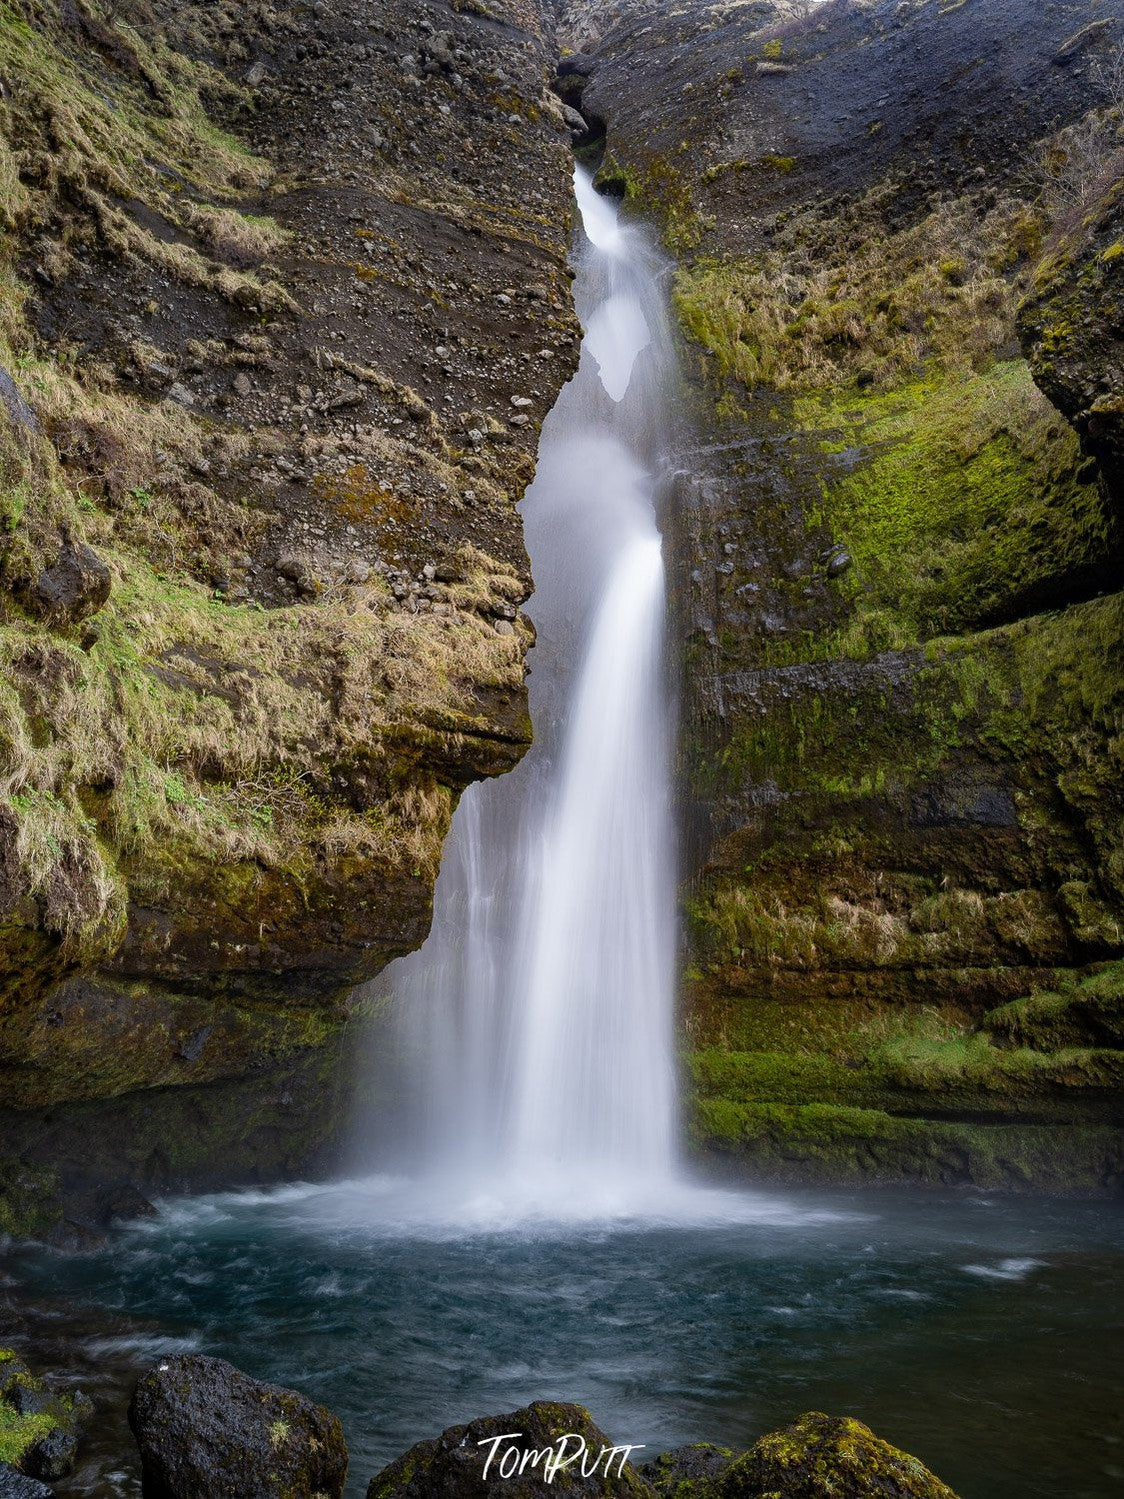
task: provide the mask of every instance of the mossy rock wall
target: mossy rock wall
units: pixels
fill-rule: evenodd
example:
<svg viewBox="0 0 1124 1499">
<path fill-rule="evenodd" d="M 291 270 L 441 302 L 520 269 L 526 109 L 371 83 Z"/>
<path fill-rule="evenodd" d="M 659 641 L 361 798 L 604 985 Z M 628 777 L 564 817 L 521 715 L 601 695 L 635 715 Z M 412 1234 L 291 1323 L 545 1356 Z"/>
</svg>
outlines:
<svg viewBox="0 0 1124 1499">
<path fill-rule="evenodd" d="M 34 1184 L 45 1171 L 71 1196 L 82 1189 L 81 1132 L 90 1134 L 89 1178 L 154 1186 L 260 1178 L 319 1162 L 340 1117 L 330 1078 L 357 986 L 425 939 L 443 838 L 464 787 L 515 766 L 531 739 L 523 667 L 534 629 L 520 609 L 532 586 L 516 505 L 533 474 L 539 423 L 572 369 L 579 341 L 566 268 L 572 200 L 569 135 L 547 85 L 555 43 L 547 9 L 536 4 L 319 5 L 8 0 L 0 6 L 0 838 L 0 1153 L 13 1190 L 0 1189 L 0 1227 L 34 1222 Z"/>
<path fill-rule="evenodd" d="M 1119 735 L 1124 698 L 1120 483 L 1081 393 L 1059 388 L 1079 367 L 1085 387 L 1114 380 L 1115 196 L 1100 185 L 1086 205 L 1086 241 L 1071 226 L 1089 148 L 1110 175 L 1119 165 L 1102 69 L 1124 37 L 1124 6 L 1035 12 L 997 0 L 989 5 L 827 5 L 803 22 L 766 9 L 622 7 L 589 51 L 582 106 L 607 123 L 605 178 L 660 227 L 677 262 L 674 293 L 697 443 L 683 454 L 672 518 L 684 686 L 682 768 L 689 790 L 688 968 L 682 1025 L 691 1133 L 697 1147 L 765 1176 L 867 1178 L 1066 1191 L 1110 1189 L 1121 1168 L 1119 1029 L 1124 993 L 1124 819 Z M 1066 297 L 1084 299 L 1061 339 L 1046 336 Z M 1047 379 L 1047 344 L 1062 354 Z"/>
</svg>

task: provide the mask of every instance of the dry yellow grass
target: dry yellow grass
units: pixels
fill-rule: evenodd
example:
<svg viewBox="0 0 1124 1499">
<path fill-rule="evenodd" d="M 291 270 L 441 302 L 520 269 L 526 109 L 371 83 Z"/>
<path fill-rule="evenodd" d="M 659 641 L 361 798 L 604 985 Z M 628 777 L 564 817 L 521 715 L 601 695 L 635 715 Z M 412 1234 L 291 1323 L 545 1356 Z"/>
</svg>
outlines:
<svg viewBox="0 0 1124 1499">
<path fill-rule="evenodd" d="M 790 226 L 785 243 L 753 257 L 705 260 L 680 272 L 676 286 L 676 305 L 687 331 L 715 356 L 721 373 L 751 387 L 816 389 L 856 381 L 888 387 L 933 360 L 951 369 L 973 369 L 989 363 L 1010 336 L 1014 306 L 1024 283 L 1029 260 L 1041 241 L 1042 227 L 1018 200 L 1005 200 L 981 216 L 969 199 L 939 206 L 916 226 L 888 235 L 881 231 L 876 194 L 857 207 L 835 242 L 827 238 L 827 225 L 811 216 Z"/>
</svg>

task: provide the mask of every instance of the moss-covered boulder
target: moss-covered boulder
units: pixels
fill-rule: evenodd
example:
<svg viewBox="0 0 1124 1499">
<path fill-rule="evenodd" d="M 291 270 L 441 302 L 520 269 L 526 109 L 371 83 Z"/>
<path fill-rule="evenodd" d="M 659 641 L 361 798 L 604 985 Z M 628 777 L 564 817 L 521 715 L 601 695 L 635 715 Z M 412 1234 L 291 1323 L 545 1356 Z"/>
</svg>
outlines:
<svg viewBox="0 0 1124 1499">
<path fill-rule="evenodd" d="M 736 1460 L 737 1454 L 731 1449 L 708 1443 L 692 1443 L 666 1452 L 640 1467 L 640 1474 L 651 1486 L 660 1499 L 706 1499 L 715 1492 L 718 1481 Z"/>
<path fill-rule="evenodd" d="M 148 1499 L 284 1499 L 340 1499 L 349 1460 L 341 1426 L 334 1414 L 298 1393 L 255 1380 L 223 1360 L 200 1354 L 165 1359 L 141 1378 L 129 1407 L 129 1421 L 140 1448 L 144 1491 Z"/>
<path fill-rule="evenodd" d="M 550 1492 L 576 1496 L 617 1496 L 621 1499 L 651 1499 L 651 1488 L 626 1459 L 632 1449 L 616 1445 L 595 1425 L 589 1412 L 581 1406 L 559 1402 L 537 1401 L 512 1413 L 482 1418 L 446 1429 L 438 1438 L 420 1442 L 370 1480 L 366 1499 L 470 1499 L 493 1495 L 498 1499 L 530 1499 Z"/>
<path fill-rule="evenodd" d="M 884 1442 L 859 1421 L 812 1412 L 804 1414 L 787 1427 L 762 1437 L 752 1449 L 729 1469 L 716 1488 L 717 1499 L 956 1499 L 955 1494 L 916 1459 Z"/>
<path fill-rule="evenodd" d="M 93 1411 L 92 1402 L 80 1392 L 68 1395 L 56 1394 L 14 1351 L 0 1346 L 0 1499 L 31 1499 L 37 1492 L 48 1492 L 33 1480 L 54 1481 L 67 1475 L 74 1465 L 80 1433 Z"/>
</svg>

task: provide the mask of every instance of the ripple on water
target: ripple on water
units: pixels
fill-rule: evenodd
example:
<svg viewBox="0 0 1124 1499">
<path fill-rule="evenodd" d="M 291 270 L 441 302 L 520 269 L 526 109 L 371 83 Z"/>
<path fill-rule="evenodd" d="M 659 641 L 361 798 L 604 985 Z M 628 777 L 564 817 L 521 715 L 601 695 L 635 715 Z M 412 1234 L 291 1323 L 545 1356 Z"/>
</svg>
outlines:
<svg viewBox="0 0 1124 1499">
<path fill-rule="evenodd" d="M 456 1221 L 467 1197 L 382 1178 L 161 1203 L 157 1217 L 125 1228 L 105 1251 L 74 1256 L 25 1252 L 10 1262 L 25 1304 L 45 1308 L 38 1334 L 57 1367 L 70 1367 L 110 1411 L 100 1445 L 59 1499 L 140 1492 L 119 1477 L 130 1441 L 122 1413 L 138 1369 L 169 1352 L 200 1350 L 228 1358 L 258 1376 L 300 1388 L 339 1411 L 352 1453 L 353 1496 L 388 1459 L 457 1420 L 514 1409 L 537 1396 L 580 1400 L 616 1440 L 645 1443 L 651 1452 L 696 1439 L 743 1445 L 809 1407 L 854 1414 L 920 1457 L 968 1499 L 1106 1499 L 1117 1492 L 1112 1427 L 1124 1403 L 1105 1313 L 1124 1261 L 1121 1215 L 1109 1207 L 887 1194 L 734 1193 L 699 1187 L 655 1196 L 643 1189 L 615 1209 L 600 1196 L 542 1191 L 528 1210 L 499 1184 L 471 1197 L 477 1209 L 467 1232 Z"/>
</svg>

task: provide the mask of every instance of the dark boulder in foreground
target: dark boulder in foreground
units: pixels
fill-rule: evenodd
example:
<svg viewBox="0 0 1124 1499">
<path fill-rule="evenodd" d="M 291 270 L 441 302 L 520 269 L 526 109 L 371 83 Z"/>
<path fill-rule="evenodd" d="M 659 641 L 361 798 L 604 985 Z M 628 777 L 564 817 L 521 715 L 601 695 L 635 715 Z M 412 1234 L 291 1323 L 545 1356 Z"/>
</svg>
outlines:
<svg viewBox="0 0 1124 1499">
<path fill-rule="evenodd" d="M 588 1411 L 577 1405 L 540 1401 L 507 1415 L 488 1417 L 447 1429 L 439 1438 L 420 1442 L 371 1480 L 366 1499 L 541 1499 L 548 1494 L 626 1496 L 630 1499 L 956 1499 L 956 1495 L 915 1458 L 891 1446 L 855 1420 L 808 1412 L 781 1430 L 762 1436 L 750 1451 L 740 1455 L 705 1442 L 673 1449 L 637 1468 L 626 1460 L 628 1452 L 643 1450 L 614 1444 L 594 1423 Z"/>
<path fill-rule="evenodd" d="M 616 1445 L 595 1425 L 588 1411 L 581 1406 L 559 1402 L 537 1401 L 510 1414 L 486 1417 L 447 1429 L 440 1437 L 419 1443 L 377 1475 L 368 1486 L 367 1499 L 486 1499 L 528 1499 L 546 1494 L 616 1496 L 629 1499 L 651 1499 L 651 1490 L 627 1460 L 627 1448 Z"/>
<path fill-rule="evenodd" d="M 683 1446 L 664 1453 L 640 1467 L 640 1474 L 652 1487 L 659 1499 L 698 1499 L 712 1492 L 717 1482 L 738 1458 L 739 1454 L 730 1449 L 707 1443 L 697 1443 Z"/>
<path fill-rule="evenodd" d="M 857 1420 L 810 1412 L 799 1417 L 789 1426 L 760 1438 L 751 1450 L 728 1469 L 714 1488 L 715 1499 L 956 1499 L 954 1492 L 936 1478 L 919 1460 L 887 1444 Z"/>
<path fill-rule="evenodd" d="M 51 1499 L 52 1490 L 38 1480 L 25 1475 L 5 1462 L 0 1462 L 0 1499 Z"/>
<path fill-rule="evenodd" d="M 340 1499 L 349 1462 L 341 1426 L 334 1414 L 298 1393 L 255 1380 L 223 1360 L 196 1354 L 165 1358 L 141 1378 L 127 1413 L 142 1457 L 143 1492 L 147 1499 Z"/>
</svg>

